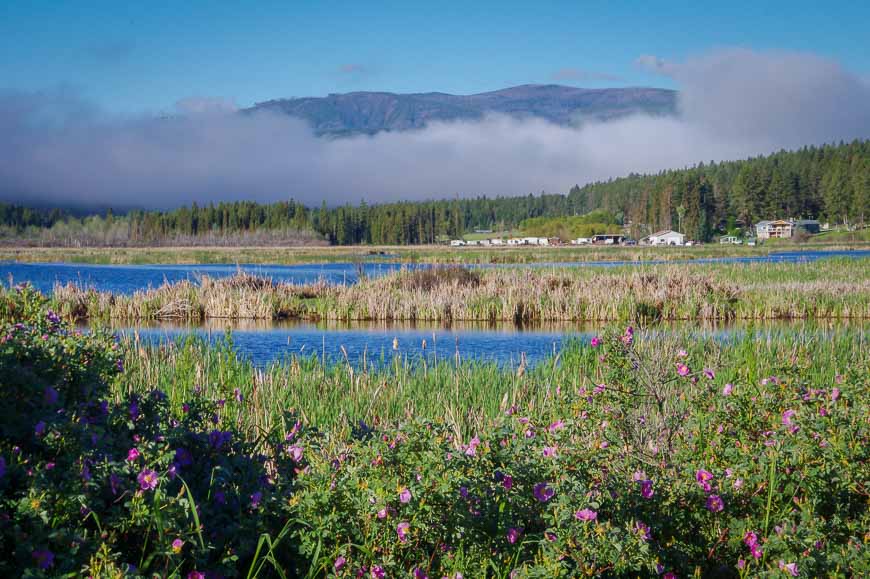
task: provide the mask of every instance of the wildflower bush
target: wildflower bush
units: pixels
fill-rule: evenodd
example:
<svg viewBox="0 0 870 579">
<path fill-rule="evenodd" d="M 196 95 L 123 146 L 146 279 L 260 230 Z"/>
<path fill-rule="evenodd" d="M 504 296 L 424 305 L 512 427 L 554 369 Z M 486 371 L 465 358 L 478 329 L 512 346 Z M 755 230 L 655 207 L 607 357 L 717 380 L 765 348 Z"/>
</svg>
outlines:
<svg viewBox="0 0 870 579">
<path fill-rule="evenodd" d="M 239 428 L 223 427 L 221 416 L 227 401 L 210 401 L 199 397 L 177 409 L 169 408 L 165 394 L 156 390 L 145 396 L 132 395 L 116 400 L 110 399 L 107 381 L 123 370 L 115 338 L 100 332 L 82 334 L 71 329 L 47 308 L 43 297 L 26 286 L 7 296 L 2 311 L 20 321 L 3 324 L 0 334 L 0 371 L 2 410 L 0 459 L 0 572 L 3 576 L 77 574 L 83 572 L 94 576 L 179 575 L 197 577 L 206 570 L 213 575 L 238 576 L 240 569 L 259 568 L 270 559 L 277 565 L 292 567 L 274 547 L 286 522 L 270 504 L 289 491 L 294 473 L 282 445 L 269 432 L 254 440 L 240 436 Z M 270 532 L 271 547 L 260 536 Z"/>
<path fill-rule="evenodd" d="M 280 410 L 269 431 L 252 427 L 245 414 L 258 411 L 251 395 L 221 386 L 199 389 L 175 404 L 160 391 L 125 393 L 106 384 L 124 384 L 118 346 L 111 336 L 96 332 L 80 335 L 58 319 L 36 292 L 24 288 L 5 297 L 0 354 L 2 417 L 0 455 L 0 573 L 6 575 L 181 576 L 189 577 L 272 576 L 396 577 L 713 576 L 870 576 L 870 488 L 870 429 L 867 360 L 827 374 L 796 359 L 759 380 L 749 368 L 717 368 L 713 359 L 692 351 L 638 348 L 632 328 L 606 333 L 560 363 L 578 372 L 575 382 L 535 385 L 552 391 L 553 404 L 510 407 L 478 432 L 461 433 L 442 420 L 420 417 L 389 425 L 319 428 Z"/>
</svg>

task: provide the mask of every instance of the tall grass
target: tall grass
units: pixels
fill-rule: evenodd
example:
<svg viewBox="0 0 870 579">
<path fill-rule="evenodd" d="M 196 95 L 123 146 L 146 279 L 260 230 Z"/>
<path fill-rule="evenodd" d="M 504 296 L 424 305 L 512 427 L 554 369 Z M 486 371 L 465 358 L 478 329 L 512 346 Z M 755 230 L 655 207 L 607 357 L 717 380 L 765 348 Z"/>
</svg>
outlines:
<svg viewBox="0 0 870 579">
<path fill-rule="evenodd" d="M 233 351 L 231 336 L 214 344 L 200 337 L 188 337 L 155 345 L 138 340 L 134 335 L 121 343 L 126 353 L 124 379 L 114 385 L 117 393 L 158 388 L 166 392 L 177 409 L 199 387 L 212 397 L 232 400 L 237 390 L 250 403 L 245 407 L 227 404 L 222 412 L 253 434 L 278 426 L 282 412 L 294 408 L 306 422 L 319 427 L 351 428 L 361 420 L 368 424 L 391 423 L 413 418 L 444 419 L 459 433 L 476 430 L 513 407 L 540 418 L 557 411 L 556 387 L 574 389 L 595 386 L 597 377 L 590 373 L 597 351 L 578 341 L 569 342 L 561 351 L 531 367 L 475 361 L 458 361 L 449 357 L 436 364 L 430 360 L 412 361 L 397 353 L 376 362 L 348 359 L 324 360 L 316 356 L 290 356 L 262 370 Z M 638 351 L 653 365 L 670 366 L 680 348 L 687 350 L 696 359 L 703 359 L 725 382 L 755 383 L 786 368 L 800 367 L 806 380 L 823 383 L 850 367 L 868 368 L 870 342 L 861 330 L 813 331 L 758 331 L 751 328 L 717 339 L 688 332 L 642 331 L 637 334 Z M 662 396 L 679 396 L 680 392 L 663 392 Z"/>
<path fill-rule="evenodd" d="M 602 268 L 517 268 L 468 270 L 449 268 L 397 272 L 349 286 L 334 286 L 323 283 L 300 285 L 280 283 L 243 274 L 217 280 L 203 276 L 198 283 L 184 281 L 134 293 L 129 296 L 89 290 L 72 284 L 55 287 L 53 299 L 61 312 L 76 319 L 98 318 L 129 321 L 165 319 L 196 320 L 211 318 L 238 319 L 264 319 L 424 321 L 502 321 L 525 322 L 552 321 L 698 320 L 837 318 L 870 318 L 870 260 L 842 258 L 808 263 L 786 263 L 667 265 Z"/>
</svg>

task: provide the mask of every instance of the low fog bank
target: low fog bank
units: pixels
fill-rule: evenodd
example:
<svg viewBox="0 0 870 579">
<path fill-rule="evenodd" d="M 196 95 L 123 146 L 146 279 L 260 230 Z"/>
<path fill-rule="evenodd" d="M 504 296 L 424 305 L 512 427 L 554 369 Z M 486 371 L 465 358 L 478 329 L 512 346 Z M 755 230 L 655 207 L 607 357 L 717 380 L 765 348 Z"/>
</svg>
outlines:
<svg viewBox="0 0 870 579">
<path fill-rule="evenodd" d="M 435 123 L 422 130 L 333 139 L 316 137 L 303 121 L 266 112 L 249 115 L 236 114 L 234 105 L 219 98 L 184 99 L 175 114 L 161 118 L 120 118 L 103 114 L 92 104 L 65 90 L 40 93 L 0 92 L 0 198 L 6 201 L 68 205 L 171 207 L 186 203 L 244 199 L 268 201 L 292 198 L 311 205 L 390 201 L 477 195 L 515 195 L 541 191 L 564 192 L 572 185 L 638 172 L 651 172 L 714 160 L 742 158 L 788 148 L 870 137 L 870 86 L 858 76 L 816 55 L 726 50 L 675 64 L 650 55 L 639 57 L 638 64 L 675 80 L 681 88 L 678 117 L 638 116 L 571 127 L 559 126 L 541 120 L 491 116 L 475 122 Z"/>
</svg>

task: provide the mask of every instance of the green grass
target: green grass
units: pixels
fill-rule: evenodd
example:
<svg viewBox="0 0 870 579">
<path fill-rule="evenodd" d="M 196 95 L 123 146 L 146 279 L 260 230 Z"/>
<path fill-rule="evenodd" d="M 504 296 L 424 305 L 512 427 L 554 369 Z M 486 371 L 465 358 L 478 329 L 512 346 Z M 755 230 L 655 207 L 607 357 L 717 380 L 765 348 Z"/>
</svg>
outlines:
<svg viewBox="0 0 870 579">
<path fill-rule="evenodd" d="M 227 407 L 234 421 L 245 423 L 252 432 L 275 426 L 283 411 L 294 408 L 307 423 L 320 427 L 348 429 L 362 420 L 369 424 L 394 423 L 420 417 L 448 422 L 457 432 L 474 431 L 514 406 L 542 418 L 555 411 L 556 387 L 572 390 L 597 383 L 589 371 L 598 352 L 578 340 L 568 342 L 562 351 L 529 368 L 485 362 L 456 360 L 448 355 L 437 362 L 413 362 L 400 353 L 382 356 L 375 362 L 349 359 L 323 360 L 317 356 L 290 356 L 263 369 L 233 352 L 231 339 L 211 344 L 203 338 L 189 337 L 154 346 L 129 337 L 122 344 L 126 353 L 124 376 L 115 383 L 116 394 L 157 388 L 166 392 L 176 408 L 189 399 L 197 386 L 205 388 L 209 396 L 231 399 L 237 387 L 250 403 L 244 411 Z M 636 334 L 640 354 L 662 365 L 675 358 L 677 350 L 686 349 L 694 360 L 704 360 L 704 367 L 715 368 L 722 382 L 755 383 L 786 368 L 800 368 L 805 380 L 822 383 L 852 367 L 867 370 L 869 339 L 862 329 L 755 330 L 751 326 L 720 339 L 697 332 L 650 329 Z"/>
<path fill-rule="evenodd" d="M 869 248 L 870 242 L 863 231 L 857 240 L 826 233 L 805 243 L 786 241 L 776 244 L 766 244 L 754 247 L 726 245 L 715 243 L 692 247 L 594 247 L 590 246 L 532 247 L 495 247 L 399 246 L 267 247 L 243 247 L 233 248 L 211 247 L 69 248 L 0 247 L 0 261 L 41 262 L 67 262 L 97 264 L 283 264 L 357 261 L 370 260 L 434 263 L 476 264 L 481 263 L 528 263 L 561 261 L 576 262 L 609 261 L 688 260 L 704 258 L 761 255 L 784 250 L 819 250 Z"/>
</svg>

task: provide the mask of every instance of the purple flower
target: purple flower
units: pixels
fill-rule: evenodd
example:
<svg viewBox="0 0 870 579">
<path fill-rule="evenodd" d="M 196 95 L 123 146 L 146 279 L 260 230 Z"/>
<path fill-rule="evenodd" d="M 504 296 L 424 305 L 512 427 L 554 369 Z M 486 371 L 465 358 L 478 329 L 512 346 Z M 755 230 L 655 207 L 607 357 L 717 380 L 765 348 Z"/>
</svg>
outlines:
<svg viewBox="0 0 870 579">
<path fill-rule="evenodd" d="M 580 510 L 575 513 L 575 518 L 582 521 L 593 521 L 597 519 L 597 512 L 589 509 L 585 508 Z"/>
<path fill-rule="evenodd" d="M 709 493 L 711 489 L 710 481 L 714 478 L 712 473 L 708 471 L 703 469 L 696 470 L 696 481 L 704 490 L 704 491 Z"/>
<path fill-rule="evenodd" d="M 724 508 L 724 502 L 718 495 L 712 494 L 708 496 L 705 507 L 712 513 L 716 513 L 721 512 Z"/>
<path fill-rule="evenodd" d="M 477 447 L 480 443 L 480 439 L 476 436 L 470 440 L 468 445 L 465 449 L 465 454 L 468 456 L 475 456 Z"/>
<path fill-rule="evenodd" d="M 557 456 L 557 447 L 553 446 L 548 446 L 543 448 L 543 455 L 544 457 L 553 458 Z"/>
<path fill-rule="evenodd" d="M 590 343 L 593 348 L 597 348 L 601 343 L 601 339 L 597 336 L 596 336 L 591 339 Z"/>
<path fill-rule="evenodd" d="M 798 568 L 796 563 L 786 563 L 782 560 L 779 560 L 779 569 L 783 571 L 796 578 L 799 574 Z"/>
<path fill-rule="evenodd" d="M 641 496 L 645 499 L 651 499 L 654 494 L 653 484 L 651 480 L 643 480 L 639 482 L 641 489 Z"/>
<path fill-rule="evenodd" d="M 35 435 L 39 437 L 43 436 L 45 434 L 46 428 L 46 423 L 43 421 L 39 421 L 35 426 L 34 431 Z"/>
<path fill-rule="evenodd" d="M 508 529 L 506 536 L 507 540 L 510 544 L 515 544 L 522 534 L 522 531 L 523 530 L 512 527 Z"/>
<path fill-rule="evenodd" d="M 262 498 L 262 493 L 258 491 L 253 493 L 250 497 L 250 505 L 251 509 L 258 509 L 260 505 Z"/>
<path fill-rule="evenodd" d="M 722 391 L 722 395 L 725 396 L 729 396 L 732 394 L 734 386 L 730 383 L 727 383 L 724 387 Z"/>
<path fill-rule="evenodd" d="M 790 409 L 783 412 L 782 417 L 782 424 L 785 426 L 791 426 L 793 423 L 792 418 L 798 413 L 794 410 Z"/>
<path fill-rule="evenodd" d="M 287 448 L 287 451 L 290 455 L 291 459 L 295 462 L 300 462 L 303 456 L 303 448 L 297 445 L 292 445 Z"/>
<path fill-rule="evenodd" d="M 715 378 L 715 374 L 713 370 L 709 369 L 704 369 L 703 372 L 704 376 L 710 380 L 712 380 Z"/>
<path fill-rule="evenodd" d="M 237 402 L 242 402 L 243 400 L 243 396 L 240 389 L 235 387 L 234 392 L 234 396 Z"/>
<path fill-rule="evenodd" d="M 831 392 L 830 396 L 832 401 L 837 401 L 840 396 L 840 391 L 838 388 L 834 387 Z"/>
<path fill-rule="evenodd" d="M 46 570 L 52 567 L 54 563 L 55 556 L 52 551 L 46 549 L 44 550 L 35 550 L 32 552 L 32 556 L 39 568 L 43 570 Z"/>
<path fill-rule="evenodd" d="M 424 570 L 418 567 L 415 567 L 413 571 L 413 578 L 416 579 L 428 579 L 428 575 L 426 574 Z"/>
<path fill-rule="evenodd" d="M 175 452 L 174 461 L 181 467 L 185 467 L 189 466 L 193 463 L 193 459 L 191 453 L 187 449 L 183 448 L 178 448 Z"/>
<path fill-rule="evenodd" d="M 377 565 L 373 565 L 371 568 L 370 575 L 372 579 L 383 579 L 385 576 L 385 572 L 383 568 Z"/>
<path fill-rule="evenodd" d="M 176 538 L 176 539 L 172 541 L 171 546 L 172 551 L 176 554 L 180 553 L 183 547 L 184 543 L 184 541 L 179 538 Z"/>
<path fill-rule="evenodd" d="M 635 528 L 638 533 L 643 540 L 647 541 L 651 538 L 649 526 L 644 523 L 640 521 L 635 521 Z"/>
<path fill-rule="evenodd" d="M 214 430 L 209 433 L 209 443 L 211 447 L 215 450 L 220 450 L 224 446 L 230 443 L 232 438 L 231 432 L 223 432 L 218 430 Z"/>
<path fill-rule="evenodd" d="M 187 579 L 205 579 L 205 575 L 201 572 L 194 570 L 190 572 L 189 572 L 187 576 Z"/>
<path fill-rule="evenodd" d="M 335 571 L 339 571 L 340 570 L 345 566 L 347 561 L 345 557 L 344 557 L 340 555 L 335 559 L 333 567 Z"/>
<path fill-rule="evenodd" d="M 678 363 L 677 366 L 677 371 L 678 375 L 685 377 L 686 376 L 690 373 L 690 369 L 689 368 L 686 364 L 682 363 Z"/>
<path fill-rule="evenodd" d="M 548 430 L 552 433 L 563 428 L 564 428 L 564 423 L 562 420 L 558 420 L 549 425 Z"/>
<path fill-rule="evenodd" d="M 554 496 L 555 492 L 546 482 L 541 482 L 534 485 L 533 490 L 533 494 L 536 499 L 540 502 L 547 502 Z"/>
<path fill-rule="evenodd" d="M 398 538 L 402 543 L 407 542 L 409 530 L 410 530 L 410 523 L 402 521 L 398 524 L 396 530 Z"/>
<path fill-rule="evenodd" d="M 513 483 L 513 479 L 511 475 L 504 475 L 502 482 L 503 487 L 508 491 L 512 489 Z"/>
<path fill-rule="evenodd" d="M 126 460 L 130 462 L 134 462 L 142 455 L 136 447 L 132 447 L 128 452 Z"/>
<path fill-rule="evenodd" d="M 404 487 L 399 491 L 399 499 L 401 503 L 406 504 L 410 502 L 412 498 L 411 491 Z"/>
<path fill-rule="evenodd" d="M 45 404 L 52 406 L 56 404 L 58 400 L 59 394 L 57 390 L 50 386 L 45 388 L 43 398 Z"/>
<path fill-rule="evenodd" d="M 137 481 L 142 490 L 151 490 L 155 489 L 159 481 L 158 475 L 155 471 L 148 469 L 143 469 L 137 477 Z"/>
<path fill-rule="evenodd" d="M 140 414 L 139 409 L 139 404 L 135 401 L 131 401 L 129 408 L 129 413 L 132 420 L 135 421 L 137 420 Z M 120 359 L 119 362 L 120 364 Z"/>
</svg>

